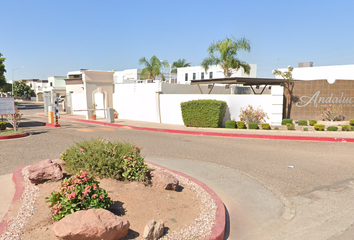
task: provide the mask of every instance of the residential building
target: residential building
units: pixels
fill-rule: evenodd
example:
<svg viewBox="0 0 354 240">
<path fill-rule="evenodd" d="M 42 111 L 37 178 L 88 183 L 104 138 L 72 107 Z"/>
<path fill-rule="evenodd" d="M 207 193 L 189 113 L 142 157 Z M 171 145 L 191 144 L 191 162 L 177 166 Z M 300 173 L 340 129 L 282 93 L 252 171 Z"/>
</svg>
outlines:
<svg viewBox="0 0 354 240">
<path fill-rule="evenodd" d="M 220 65 L 211 65 L 206 73 L 204 69 L 202 66 L 201 66 L 178 68 L 177 69 L 177 83 L 182 84 L 190 84 L 191 80 L 201 80 L 205 79 L 224 78 L 224 71 Z M 257 69 L 257 65 L 255 64 L 250 64 L 251 67 L 250 74 L 246 74 L 241 67 L 238 71 L 234 70 L 231 76 L 232 77 L 249 77 L 256 78 Z"/>
<path fill-rule="evenodd" d="M 313 62 L 309 62 L 305 63 L 299 63 L 297 68 L 294 68 L 292 73 L 294 80 L 327 80 L 331 84 L 338 80 L 354 80 L 354 64 L 348 65 L 321 66 L 315 67 L 313 66 Z M 278 69 L 283 72 L 288 70 L 286 68 Z M 282 77 L 277 76 L 278 79 Z"/>
</svg>

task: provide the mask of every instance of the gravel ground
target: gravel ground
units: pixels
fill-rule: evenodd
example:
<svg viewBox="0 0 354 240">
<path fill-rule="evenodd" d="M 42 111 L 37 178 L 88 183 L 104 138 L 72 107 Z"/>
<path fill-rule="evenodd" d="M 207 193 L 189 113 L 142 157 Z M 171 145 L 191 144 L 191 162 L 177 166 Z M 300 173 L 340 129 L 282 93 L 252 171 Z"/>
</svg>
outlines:
<svg viewBox="0 0 354 240">
<path fill-rule="evenodd" d="M 215 222 L 217 207 L 211 196 L 200 186 L 186 178 L 166 170 L 163 170 L 175 176 L 179 180 L 180 184 L 189 188 L 197 193 L 197 197 L 200 203 L 200 213 L 197 219 L 195 219 L 194 224 L 184 228 L 175 231 L 161 238 L 163 240 L 188 240 L 203 239 L 211 234 L 211 230 Z M 23 204 L 18 212 L 18 214 L 9 220 L 8 225 L 3 235 L 0 236 L 0 240 L 20 240 L 22 231 L 28 221 L 33 214 L 34 209 L 33 207 L 36 200 L 39 195 L 39 187 L 29 181 L 28 176 L 28 167 L 25 167 L 22 171 L 25 183 L 25 189 L 21 198 Z M 158 166 L 150 166 L 156 169 L 160 169 Z"/>
</svg>

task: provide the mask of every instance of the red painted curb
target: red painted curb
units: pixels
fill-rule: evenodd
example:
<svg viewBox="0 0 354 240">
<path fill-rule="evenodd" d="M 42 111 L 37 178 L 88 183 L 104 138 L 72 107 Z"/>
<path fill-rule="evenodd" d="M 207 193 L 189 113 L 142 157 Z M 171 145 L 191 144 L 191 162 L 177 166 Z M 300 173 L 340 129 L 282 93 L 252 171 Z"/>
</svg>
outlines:
<svg viewBox="0 0 354 240">
<path fill-rule="evenodd" d="M 217 207 L 216 217 L 216 221 L 213 227 L 212 226 L 212 231 L 211 235 L 203 239 L 204 240 L 223 240 L 224 238 L 226 223 L 225 207 L 222 201 L 216 193 L 205 184 L 202 182 L 192 177 L 180 172 L 166 168 L 166 167 L 146 161 L 145 160 L 146 163 L 157 166 L 163 169 L 165 169 L 172 172 L 176 174 L 184 177 L 192 181 L 204 189 L 213 199 L 214 200 Z"/>
<path fill-rule="evenodd" d="M 55 127 L 60 127 L 60 124 L 58 124 L 46 123 L 45 126 L 53 127 L 57 128 Z"/>
<path fill-rule="evenodd" d="M 26 132 L 25 132 L 18 134 L 14 134 L 2 136 L 0 136 L 0 140 L 11 139 L 24 137 L 28 135 L 28 133 Z"/>
<path fill-rule="evenodd" d="M 242 138 L 266 139 L 271 140 L 285 140 L 308 141 L 313 141 L 336 142 L 354 142 L 354 138 L 347 138 L 325 137 L 320 137 L 298 136 L 292 136 L 270 135 L 247 134 L 229 133 L 225 133 L 203 132 L 196 131 L 180 130 L 162 129 L 158 128 L 151 128 L 123 125 L 112 123 L 108 123 L 89 120 L 71 118 L 61 117 L 64 119 L 73 121 L 89 123 L 107 126 L 116 127 L 130 127 L 131 129 L 138 130 L 169 133 L 194 135 L 205 136 L 227 137 Z M 36 114 L 39 116 L 44 117 L 44 114 Z"/>
<path fill-rule="evenodd" d="M 26 167 L 27 166 L 22 166 L 17 168 L 13 171 L 13 175 L 12 180 L 14 181 L 16 190 L 10 206 L 20 199 L 24 190 L 24 184 L 23 186 L 24 180 L 24 179 L 21 172 L 24 167 Z M 11 209 L 10 208 L 3 218 L 0 223 L 0 236 L 2 235 L 4 231 L 8 224 L 7 225 L 7 221 L 10 219 L 7 219 L 9 214 L 11 211 Z"/>
</svg>

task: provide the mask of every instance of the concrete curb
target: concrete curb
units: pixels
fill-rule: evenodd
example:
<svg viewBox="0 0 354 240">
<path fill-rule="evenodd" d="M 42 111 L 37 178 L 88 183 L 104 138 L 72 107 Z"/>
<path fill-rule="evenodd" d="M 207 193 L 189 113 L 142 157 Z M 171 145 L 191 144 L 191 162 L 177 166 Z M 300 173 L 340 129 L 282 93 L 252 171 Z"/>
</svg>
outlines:
<svg viewBox="0 0 354 240">
<path fill-rule="evenodd" d="M 222 201 L 218 195 L 204 183 L 198 180 L 183 173 L 173 170 L 167 168 L 163 166 L 146 161 L 146 163 L 165 169 L 190 180 L 198 185 L 204 189 L 213 199 L 214 200 L 217 207 L 216 217 L 216 221 L 213 227 L 212 226 L 212 231 L 211 235 L 203 239 L 204 240 L 223 240 L 224 238 L 226 223 L 225 207 Z"/>
<path fill-rule="evenodd" d="M 11 139 L 24 137 L 28 135 L 28 133 L 26 132 L 24 132 L 19 134 L 15 134 L 0 136 L 0 140 Z"/>
<path fill-rule="evenodd" d="M 249 134 L 227 133 L 205 132 L 182 130 L 176 130 L 156 128 L 151 128 L 123 125 L 112 123 L 108 123 L 96 121 L 80 119 L 61 117 L 61 119 L 94 124 L 115 127 L 128 127 L 135 130 L 139 130 L 148 131 L 169 133 L 182 134 L 194 135 L 205 136 L 228 137 L 239 138 L 252 138 L 257 139 L 280 140 L 284 140 L 307 141 L 313 141 L 334 142 L 354 142 L 354 138 L 330 137 L 322 137 L 300 136 L 286 136 L 276 135 L 254 134 Z M 41 117 L 45 116 L 42 114 L 36 114 Z"/>
<path fill-rule="evenodd" d="M 167 170 L 184 177 L 194 182 L 198 185 L 202 187 L 213 199 L 217 205 L 216 222 L 213 227 L 211 235 L 202 240 L 223 240 L 224 238 L 225 226 L 226 222 L 225 215 L 225 210 L 224 205 L 218 195 L 205 184 L 200 181 L 180 172 L 169 169 L 159 165 L 153 163 L 147 162 L 147 163 Z M 13 180 L 16 186 L 16 190 L 12 201 L 10 205 L 10 208 L 3 218 L 0 223 L 0 237 L 4 232 L 5 228 L 8 226 L 7 221 L 9 221 L 8 216 L 11 211 L 11 207 L 14 203 L 20 199 L 24 190 L 24 179 L 21 172 L 25 166 L 17 167 L 13 172 Z"/>
<path fill-rule="evenodd" d="M 26 167 L 27 166 L 22 166 L 17 168 L 13 171 L 13 175 L 12 180 L 14 181 L 16 190 L 8 211 L 3 218 L 0 223 L 0 236 L 2 235 L 6 227 L 8 226 L 7 221 L 9 220 L 8 217 L 8 216 L 11 211 L 11 207 L 14 203 L 20 199 L 24 190 L 24 184 L 23 186 L 24 180 L 24 179 L 21 172 L 24 167 Z"/>
</svg>

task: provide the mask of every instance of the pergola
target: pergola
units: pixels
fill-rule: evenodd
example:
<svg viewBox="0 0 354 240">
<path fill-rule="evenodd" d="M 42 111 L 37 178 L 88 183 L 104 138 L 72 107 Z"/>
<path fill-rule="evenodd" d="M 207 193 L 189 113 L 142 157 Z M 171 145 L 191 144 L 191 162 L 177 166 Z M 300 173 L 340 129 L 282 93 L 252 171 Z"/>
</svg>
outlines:
<svg viewBox="0 0 354 240">
<path fill-rule="evenodd" d="M 262 94 L 265 89 L 267 86 L 278 85 L 282 85 L 285 81 L 284 79 L 264 78 L 256 78 L 238 77 L 235 77 L 231 78 L 225 78 L 211 79 L 197 80 L 193 80 L 191 81 L 191 85 L 197 85 L 202 95 L 203 93 L 199 85 L 201 84 L 205 84 L 212 85 L 210 89 L 208 94 L 210 94 L 215 84 L 241 84 L 244 86 L 250 86 L 254 94 Z M 257 86 L 259 89 L 259 86 L 264 86 L 261 92 L 262 93 L 256 93 L 254 90 L 253 86 Z"/>
</svg>

